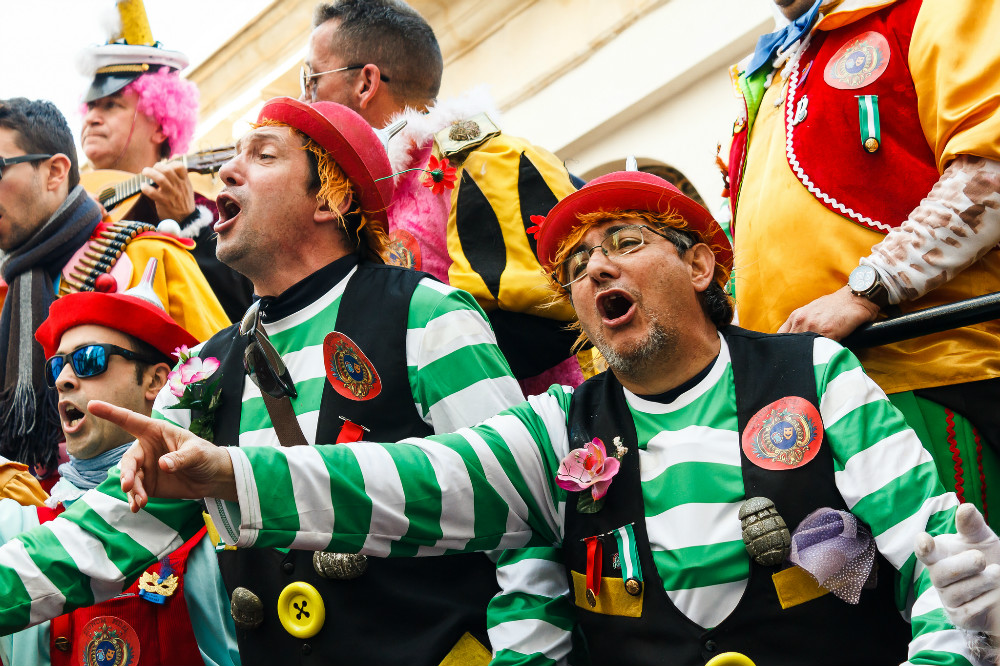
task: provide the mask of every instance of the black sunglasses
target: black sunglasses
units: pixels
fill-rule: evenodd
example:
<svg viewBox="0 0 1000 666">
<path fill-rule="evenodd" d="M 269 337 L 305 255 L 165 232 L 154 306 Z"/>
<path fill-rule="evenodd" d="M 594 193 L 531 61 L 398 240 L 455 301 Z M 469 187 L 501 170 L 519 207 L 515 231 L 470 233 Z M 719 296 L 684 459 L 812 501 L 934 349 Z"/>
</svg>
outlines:
<svg viewBox="0 0 1000 666">
<path fill-rule="evenodd" d="M 27 162 L 34 162 L 44 160 L 52 157 L 52 154 L 30 154 L 9 158 L 4 158 L 0 157 L 0 180 L 3 176 L 3 168 L 17 164 Z"/>
<path fill-rule="evenodd" d="M 239 329 L 239 335 L 247 341 L 244 356 L 244 368 L 247 374 L 260 390 L 276 398 L 288 397 L 292 398 L 297 397 L 297 392 L 289 372 L 281 357 L 271 343 L 261 322 L 260 300 L 256 300 L 250 307 L 242 319 Z"/>
<path fill-rule="evenodd" d="M 87 344 L 67 353 L 54 355 L 47 360 L 45 366 L 45 376 L 47 384 L 50 388 L 55 388 L 57 380 L 68 360 L 71 367 L 78 378 L 88 378 L 102 374 L 107 370 L 111 355 L 121 356 L 128 360 L 140 361 L 145 363 L 154 364 L 161 361 L 147 358 L 133 351 L 111 344 Z"/>
</svg>

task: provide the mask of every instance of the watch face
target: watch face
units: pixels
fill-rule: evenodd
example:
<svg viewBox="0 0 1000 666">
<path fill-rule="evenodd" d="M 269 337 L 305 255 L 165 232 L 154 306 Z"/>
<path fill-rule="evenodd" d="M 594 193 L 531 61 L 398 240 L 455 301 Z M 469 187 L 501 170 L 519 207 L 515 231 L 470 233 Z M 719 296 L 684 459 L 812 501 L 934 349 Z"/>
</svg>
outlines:
<svg viewBox="0 0 1000 666">
<path fill-rule="evenodd" d="M 874 268 L 865 264 L 854 269 L 851 273 L 848 280 L 848 284 L 852 291 L 857 292 L 865 292 L 874 286 L 877 280 L 877 274 Z"/>
</svg>

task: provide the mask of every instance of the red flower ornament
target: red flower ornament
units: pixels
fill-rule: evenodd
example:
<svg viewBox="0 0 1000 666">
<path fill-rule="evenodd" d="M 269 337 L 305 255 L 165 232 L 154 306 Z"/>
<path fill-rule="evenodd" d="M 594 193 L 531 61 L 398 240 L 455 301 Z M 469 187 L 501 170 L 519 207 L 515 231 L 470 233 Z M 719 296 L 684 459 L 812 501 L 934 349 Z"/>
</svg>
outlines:
<svg viewBox="0 0 1000 666">
<path fill-rule="evenodd" d="M 532 235 L 537 241 L 542 226 L 545 221 L 545 216 L 539 215 L 531 215 L 529 219 L 534 225 L 526 228 L 526 233 Z"/>
<path fill-rule="evenodd" d="M 455 188 L 457 179 L 457 168 L 450 166 L 448 158 L 444 158 L 439 161 L 436 156 L 431 155 L 425 169 L 427 176 L 423 181 L 423 185 L 431 189 L 433 195 L 439 195 L 446 189 L 450 190 Z"/>
</svg>

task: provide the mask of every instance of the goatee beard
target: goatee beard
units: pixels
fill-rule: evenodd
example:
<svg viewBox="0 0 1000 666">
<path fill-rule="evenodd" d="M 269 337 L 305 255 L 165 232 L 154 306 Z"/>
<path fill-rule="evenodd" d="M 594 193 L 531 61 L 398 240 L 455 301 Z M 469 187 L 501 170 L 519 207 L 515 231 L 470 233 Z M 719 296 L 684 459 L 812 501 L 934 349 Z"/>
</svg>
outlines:
<svg viewBox="0 0 1000 666">
<path fill-rule="evenodd" d="M 617 376 L 629 379 L 637 379 L 650 370 L 650 362 L 662 357 L 664 351 L 668 348 L 676 345 L 676 333 L 670 333 L 656 320 L 650 322 L 648 334 L 644 339 L 628 348 L 622 349 L 613 349 L 601 335 L 593 341 L 594 346 L 600 351 L 608 366 Z"/>
</svg>

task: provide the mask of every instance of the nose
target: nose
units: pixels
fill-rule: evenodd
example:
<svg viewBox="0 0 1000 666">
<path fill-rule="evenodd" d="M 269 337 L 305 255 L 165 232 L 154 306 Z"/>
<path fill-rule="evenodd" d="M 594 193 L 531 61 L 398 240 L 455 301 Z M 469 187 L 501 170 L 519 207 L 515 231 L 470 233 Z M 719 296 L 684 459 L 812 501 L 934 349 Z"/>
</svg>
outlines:
<svg viewBox="0 0 1000 666">
<path fill-rule="evenodd" d="M 85 126 L 100 124 L 102 117 L 97 106 L 88 106 L 84 116 L 84 122 Z"/>
<path fill-rule="evenodd" d="M 61 392 L 71 390 L 79 386 L 79 379 L 73 370 L 70 363 L 67 361 L 63 366 L 59 374 L 56 379 L 56 389 Z"/>
<path fill-rule="evenodd" d="M 590 257 L 587 266 L 587 274 L 591 279 L 599 280 L 617 277 L 620 273 L 619 267 L 615 262 L 610 259 L 607 249 L 602 246 L 598 246 L 591 249 Z"/>
<path fill-rule="evenodd" d="M 219 176 L 226 185 L 236 185 L 240 183 L 242 176 L 240 175 L 239 162 L 242 157 L 238 154 L 223 164 L 219 171 Z"/>
</svg>

